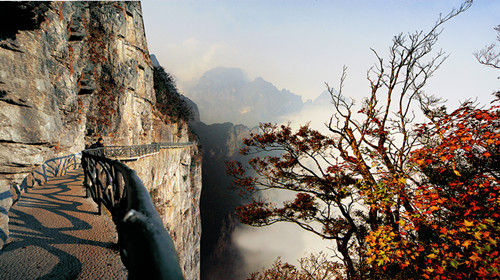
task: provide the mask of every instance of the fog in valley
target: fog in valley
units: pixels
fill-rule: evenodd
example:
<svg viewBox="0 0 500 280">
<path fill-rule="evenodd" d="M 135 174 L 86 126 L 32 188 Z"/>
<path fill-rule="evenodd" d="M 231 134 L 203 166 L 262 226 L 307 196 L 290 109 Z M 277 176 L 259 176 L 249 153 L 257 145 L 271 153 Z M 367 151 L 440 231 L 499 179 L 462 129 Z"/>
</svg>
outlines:
<svg viewBox="0 0 500 280">
<path fill-rule="evenodd" d="M 242 69 L 232 68 L 216 68 L 208 71 L 197 81 L 185 87 L 184 94 L 197 105 L 201 123 L 193 126 L 202 142 L 210 142 L 210 152 L 204 154 L 210 158 L 206 167 L 206 173 L 205 193 L 215 191 L 208 188 L 216 188 L 220 202 L 210 203 L 210 212 L 222 204 L 228 206 L 219 210 L 230 215 L 229 211 L 242 202 L 230 186 L 231 178 L 223 173 L 221 162 L 218 171 L 214 170 L 214 165 L 213 152 L 227 155 L 230 159 L 249 160 L 237 156 L 239 148 L 243 147 L 241 140 L 248 137 L 250 132 L 259 133 L 258 123 L 269 122 L 280 124 L 289 124 L 295 129 L 306 123 L 323 133 L 327 133 L 326 123 L 331 116 L 333 107 L 330 94 L 325 90 L 313 100 L 302 100 L 299 95 L 277 87 L 261 78 L 251 81 Z M 294 224 L 280 223 L 267 227 L 257 228 L 240 224 L 234 218 L 226 221 L 235 224 L 234 231 L 230 232 L 229 239 L 224 242 L 231 246 L 231 250 L 236 251 L 231 257 L 237 259 L 232 265 L 244 264 L 233 270 L 233 277 L 244 279 L 249 273 L 259 270 L 273 262 L 278 256 L 288 262 L 296 264 L 298 259 L 312 253 L 324 252 L 332 256 L 331 241 L 326 241 L 312 233 L 304 231 Z M 294 194 L 276 191 L 266 191 L 259 194 L 259 198 L 275 203 L 293 199 Z M 221 128 L 232 129 L 232 125 L 227 123 L 244 124 L 230 136 L 220 138 Z M 225 180 L 217 179 L 217 185 L 213 185 L 211 177 L 227 177 Z M 224 231 L 230 229 L 222 224 L 217 230 Z M 228 219 L 222 213 L 218 219 Z M 210 229 L 218 228 L 207 222 Z M 224 195 L 219 192 L 234 193 L 231 195 Z M 215 235 L 210 242 L 216 242 Z M 210 246 L 214 253 L 218 250 Z M 218 147 L 215 142 L 223 144 Z M 223 265 L 228 265 L 226 259 Z"/>
</svg>

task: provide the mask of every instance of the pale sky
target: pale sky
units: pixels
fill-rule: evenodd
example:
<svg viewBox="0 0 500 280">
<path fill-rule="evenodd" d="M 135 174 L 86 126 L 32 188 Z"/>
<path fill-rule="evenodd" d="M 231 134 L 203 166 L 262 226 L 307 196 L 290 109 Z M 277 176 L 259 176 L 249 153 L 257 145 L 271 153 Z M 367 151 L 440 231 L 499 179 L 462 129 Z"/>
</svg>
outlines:
<svg viewBox="0 0 500 280">
<path fill-rule="evenodd" d="M 446 13 L 462 1 L 401 0 L 361 1 L 295 1 L 291 0 L 275 1 L 270 0 L 262 1 L 146 1 L 142 3 L 147 38 L 150 52 L 155 54 L 162 65 L 177 78 L 179 85 L 197 78 L 209 69 L 220 66 L 241 68 L 252 78 L 261 77 L 275 85 L 280 89 L 285 88 L 308 99 L 317 97 L 325 88 L 324 81 L 337 86 L 343 64 L 349 67 L 345 94 L 358 99 L 367 95 L 366 71 L 375 59 L 368 48 L 373 47 L 383 55 L 387 55 L 392 37 L 397 33 L 429 28 L 435 21 L 440 13 Z M 496 33 L 492 28 L 500 23 L 500 0 L 483 0 L 475 2 L 470 9 L 446 24 L 437 46 L 451 55 L 430 82 L 427 92 L 447 98 L 452 105 L 467 97 L 478 97 L 484 103 L 490 100 L 490 93 L 500 87 L 499 72 L 480 65 L 473 58 L 473 52 L 496 40 Z"/>
</svg>

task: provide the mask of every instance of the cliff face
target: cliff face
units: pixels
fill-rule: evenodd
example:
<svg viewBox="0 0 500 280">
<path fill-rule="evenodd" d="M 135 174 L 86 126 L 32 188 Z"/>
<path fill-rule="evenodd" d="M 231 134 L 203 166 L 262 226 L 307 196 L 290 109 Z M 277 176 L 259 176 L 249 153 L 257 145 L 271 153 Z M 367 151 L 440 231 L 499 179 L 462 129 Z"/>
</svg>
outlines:
<svg viewBox="0 0 500 280">
<path fill-rule="evenodd" d="M 204 280 L 227 279 L 243 279 L 246 275 L 242 274 L 244 264 L 239 251 L 233 242 L 232 233 L 239 224 L 234 215 L 235 208 L 243 203 L 242 198 L 231 187 L 232 179 L 226 175 L 225 162 L 237 160 L 245 162 L 244 158 L 239 154 L 239 150 L 242 146 L 242 138 L 248 138 L 252 131 L 244 125 L 235 125 L 227 123 L 207 125 L 201 122 L 192 121 L 191 125 L 193 130 L 198 137 L 202 148 L 203 158 L 203 188 L 200 202 L 203 232 L 201 240 L 201 276 Z"/>
<path fill-rule="evenodd" d="M 13 3 L 0 3 L 2 13 L 14 15 L 7 24 L 0 27 L 0 240 L 0 248 L 5 240 L 4 235 L 8 234 L 6 212 L 12 204 L 7 194 L 12 186 L 20 183 L 28 173 L 48 159 L 81 151 L 85 145 L 102 136 L 106 145 L 144 144 L 153 142 L 188 141 L 189 134 L 184 121 L 165 116 L 158 109 L 153 83 L 153 69 L 146 42 L 140 2 L 31 2 Z M 160 197 L 165 202 L 172 199 L 177 201 L 172 207 L 182 206 L 190 209 L 189 225 L 171 215 L 161 216 L 172 232 L 183 232 L 182 239 L 192 243 L 179 248 L 182 263 L 191 263 L 183 268 L 188 270 L 189 279 L 197 279 L 196 266 L 199 243 L 199 230 L 187 233 L 185 228 L 199 228 L 198 203 L 201 188 L 200 165 L 192 164 L 196 148 L 177 156 L 165 156 L 163 164 L 173 169 L 180 168 L 185 161 L 189 161 L 189 181 L 175 187 L 191 189 L 191 193 L 173 198 L 174 194 L 161 188 L 170 188 L 175 184 L 157 182 L 151 189 L 158 189 L 167 194 Z M 141 168 L 150 169 L 159 162 L 144 162 Z M 155 180 L 148 178 L 141 178 L 146 182 Z"/>
<path fill-rule="evenodd" d="M 9 176 L 2 176 L 2 185 L 14 183 L 35 166 L 52 157 L 81 151 L 84 147 L 84 138 L 100 134 L 121 143 L 146 142 L 152 139 L 152 106 L 154 95 L 152 88 L 152 72 L 149 59 L 144 55 L 147 51 L 139 3 L 116 4 L 59 2 L 55 3 L 36 3 L 20 4 L 23 10 L 37 15 L 41 21 L 9 35 L 3 34 L 0 46 L 0 102 L 0 138 L 1 144 L 0 163 L 3 173 Z M 18 3 L 9 3 L 14 11 Z M 21 24 L 14 21 L 11 26 Z"/>
<path fill-rule="evenodd" d="M 201 182 L 201 158 L 194 146 L 185 148 L 165 149 L 160 150 L 159 154 L 148 156 L 126 164 L 136 171 L 140 178 L 146 178 L 142 181 L 148 189 L 166 228 L 170 232 L 181 261 L 181 266 L 185 274 L 186 279 L 199 279 L 200 267 L 200 251 L 201 225 L 199 207 L 200 188 L 196 188 L 197 182 Z"/>
</svg>

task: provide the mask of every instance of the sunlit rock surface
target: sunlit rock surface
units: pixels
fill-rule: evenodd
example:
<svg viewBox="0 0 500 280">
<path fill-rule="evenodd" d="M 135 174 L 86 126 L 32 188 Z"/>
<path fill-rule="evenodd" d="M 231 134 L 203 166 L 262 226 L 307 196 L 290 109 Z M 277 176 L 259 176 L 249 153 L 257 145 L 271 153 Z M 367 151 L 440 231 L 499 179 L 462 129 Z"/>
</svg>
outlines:
<svg viewBox="0 0 500 280">
<path fill-rule="evenodd" d="M 200 251 L 201 225 L 199 207 L 201 189 L 199 185 L 201 181 L 201 159 L 196 147 L 183 147 L 185 148 L 163 149 L 157 154 L 145 157 L 136 161 L 128 162 L 127 165 L 136 170 L 140 178 L 146 178 L 142 180 L 148 189 L 164 224 L 171 235 L 180 258 L 183 270 L 187 279 L 198 279 L 200 268 Z"/>
</svg>

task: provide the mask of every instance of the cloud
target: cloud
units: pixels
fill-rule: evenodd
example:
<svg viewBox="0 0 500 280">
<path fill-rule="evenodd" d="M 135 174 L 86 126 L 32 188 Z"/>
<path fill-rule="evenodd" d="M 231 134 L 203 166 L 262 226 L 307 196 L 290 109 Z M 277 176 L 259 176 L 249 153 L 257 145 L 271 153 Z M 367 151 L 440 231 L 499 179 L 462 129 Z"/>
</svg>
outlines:
<svg viewBox="0 0 500 280">
<path fill-rule="evenodd" d="M 194 37 L 186 38 L 181 44 L 167 44 L 155 54 L 162 65 L 165 66 L 170 73 L 175 73 L 176 78 L 181 81 L 190 81 L 197 78 L 210 69 L 220 66 L 226 66 L 231 63 L 231 58 L 236 56 L 237 52 L 234 48 L 224 42 L 208 42 L 200 40 Z"/>
<path fill-rule="evenodd" d="M 297 265 L 299 259 L 306 256 L 311 253 L 317 253 L 323 251 L 329 254 L 329 248 L 333 245 L 332 241 L 324 240 L 312 233 L 304 230 L 292 223 L 277 223 L 270 226 L 259 228 L 243 225 L 237 228 L 232 236 L 235 245 L 241 253 L 245 265 L 242 269 L 245 276 L 252 272 L 260 271 L 265 267 L 269 267 L 278 256 L 282 258 L 286 262 Z M 267 201 L 274 203 L 292 199 L 295 194 L 291 192 L 281 191 L 268 191 L 262 194 Z"/>
<path fill-rule="evenodd" d="M 311 128 L 318 130 L 323 133 L 328 133 L 325 123 L 327 123 L 332 115 L 333 111 L 333 105 L 329 104 L 323 105 L 312 105 L 306 106 L 299 112 L 282 116 L 279 122 L 286 123 L 291 122 L 292 128 L 296 129 L 302 125 L 309 123 Z"/>
</svg>

